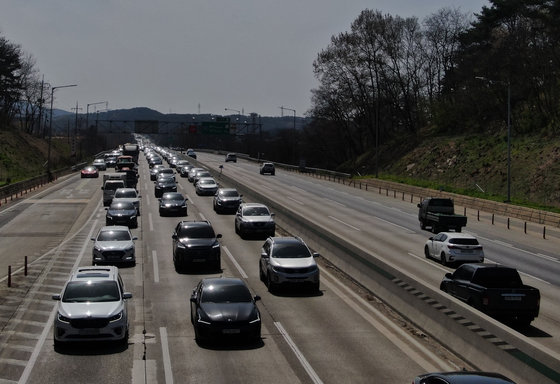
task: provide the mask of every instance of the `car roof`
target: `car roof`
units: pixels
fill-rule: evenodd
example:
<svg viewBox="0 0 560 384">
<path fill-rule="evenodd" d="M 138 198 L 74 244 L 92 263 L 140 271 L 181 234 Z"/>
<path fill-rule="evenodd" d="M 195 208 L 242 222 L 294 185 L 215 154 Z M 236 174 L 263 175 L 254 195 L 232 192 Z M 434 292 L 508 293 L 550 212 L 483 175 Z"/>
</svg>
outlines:
<svg viewBox="0 0 560 384">
<path fill-rule="evenodd" d="M 203 285 L 207 286 L 214 285 L 241 285 L 246 286 L 245 282 L 241 279 L 240 278 L 228 277 L 215 277 L 211 278 L 206 278 L 202 279 Z"/>
<path fill-rule="evenodd" d="M 179 223 L 181 226 L 182 227 L 196 227 L 211 226 L 210 222 L 208 221 L 197 221 L 191 220 L 193 221 L 188 220 L 184 220 Z"/>
<path fill-rule="evenodd" d="M 101 227 L 99 231 L 129 231 L 129 228 L 126 226 L 118 225 L 115 225 L 111 226 L 105 226 Z"/>
<path fill-rule="evenodd" d="M 93 280 L 117 280 L 118 276 L 118 268 L 114 266 L 89 266 L 85 267 L 80 267 L 74 271 L 71 276 L 70 281 Z"/>
<path fill-rule="evenodd" d="M 463 238 L 476 239 L 476 237 L 470 234 L 461 232 L 441 232 L 448 236 L 450 238 Z"/>
<path fill-rule="evenodd" d="M 442 372 L 420 375 L 419 378 L 423 379 L 431 377 L 436 377 L 443 378 L 447 381 L 452 384 L 498 384 L 515 383 L 508 378 L 498 373 L 486 372 L 479 372 L 460 371 L 456 372 Z"/>
<path fill-rule="evenodd" d="M 272 240 L 273 243 L 278 244 L 287 244 L 292 243 L 305 244 L 301 238 L 297 237 L 271 237 L 268 239 Z"/>
<path fill-rule="evenodd" d="M 269 208 L 265 205 L 261 203 L 242 203 L 241 205 L 243 208 L 248 207 L 264 207 L 268 209 Z"/>
</svg>

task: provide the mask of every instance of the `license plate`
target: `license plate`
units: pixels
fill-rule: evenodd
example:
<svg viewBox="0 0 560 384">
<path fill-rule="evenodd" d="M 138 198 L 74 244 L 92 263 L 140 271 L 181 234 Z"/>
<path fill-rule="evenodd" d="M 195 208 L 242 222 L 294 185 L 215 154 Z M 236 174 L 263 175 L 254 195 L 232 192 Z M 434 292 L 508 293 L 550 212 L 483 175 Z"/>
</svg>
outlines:
<svg viewBox="0 0 560 384">
<path fill-rule="evenodd" d="M 98 328 L 86 328 L 81 331 L 82 334 L 87 335 L 96 335 L 100 332 Z"/>
<path fill-rule="evenodd" d="M 196 258 L 191 261 L 199 263 L 201 262 L 205 262 L 206 260 L 202 258 Z"/>
<path fill-rule="evenodd" d="M 240 333 L 240 329 L 224 329 L 221 331 L 225 334 L 238 334 Z"/>
<path fill-rule="evenodd" d="M 503 298 L 507 301 L 521 301 L 522 299 L 522 297 L 518 296 L 506 296 Z"/>
<path fill-rule="evenodd" d="M 471 253 L 474 251 L 470 250 L 465 250 L 467 249 L 463 250 L 462 249 L 462 253 Z"/>
</svg>

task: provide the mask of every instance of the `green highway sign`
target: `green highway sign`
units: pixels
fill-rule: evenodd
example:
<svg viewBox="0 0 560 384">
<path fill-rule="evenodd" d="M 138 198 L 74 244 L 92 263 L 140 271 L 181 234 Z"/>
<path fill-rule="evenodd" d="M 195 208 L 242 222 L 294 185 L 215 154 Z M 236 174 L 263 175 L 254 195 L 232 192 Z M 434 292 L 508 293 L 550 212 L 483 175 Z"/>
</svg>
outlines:
<svg viewBox="0 0 560 384">
<path fill-rule="evenodd" d="M 230 130 L 229 129 L 229 118 L 228 121 L 222 121 L 202 122 L 200 128 L 199 133 L 204 134 L 229 134 Z"/>
</svg>

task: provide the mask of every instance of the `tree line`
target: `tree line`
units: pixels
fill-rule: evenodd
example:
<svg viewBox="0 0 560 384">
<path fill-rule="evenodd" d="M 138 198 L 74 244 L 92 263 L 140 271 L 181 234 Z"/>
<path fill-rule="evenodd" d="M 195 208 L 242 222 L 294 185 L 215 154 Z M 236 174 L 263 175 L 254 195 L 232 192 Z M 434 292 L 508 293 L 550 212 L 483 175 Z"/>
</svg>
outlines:
<svg viewBox="0 0 560 384">
<path fill-rule="evenodd" d="M 354 162 L 362 156 L 377 156 L 379 146 L 400 140 L 406 141 L 411 145 L 423 134 L 463 133 L 506 130 L 508 99 L 511 107 L 512 130 L 516 134 L 535 134 L 554 135 L 559 131 L 560 95 L 560 48 L 557 43 L 560 37 L 560 2 L 540 0 L 489 0 L 490 5 L 474 15 L 463 13 L 458 9 L 443 8 L 420 21 L 414 17 L 404 18 L 381 13 L 375 10 L 365 10 L 354 20 L 349 30 L 332 37 L 329 45 L 318 54 L 312 66 L 320 85 L 312 91 L 312 108 L 307 112 L 312 121 L 305 130 L 304 145 L 308 161 L 320 166 L 335 168 L 346 162 Z"/>
<path fill-rule="evenodd" d="M 0 34 L 0 127 L 5 127 L 17 120 L 21 121 L 21 126 L 27 133 L 44 136 L 44 128 L 40 127 L 39 121 L 42 108 L 48 100 L 47 90 L 40 76 L 33 56 L 23 51 L 20 45 L 11 42 Z"/>
</svg>

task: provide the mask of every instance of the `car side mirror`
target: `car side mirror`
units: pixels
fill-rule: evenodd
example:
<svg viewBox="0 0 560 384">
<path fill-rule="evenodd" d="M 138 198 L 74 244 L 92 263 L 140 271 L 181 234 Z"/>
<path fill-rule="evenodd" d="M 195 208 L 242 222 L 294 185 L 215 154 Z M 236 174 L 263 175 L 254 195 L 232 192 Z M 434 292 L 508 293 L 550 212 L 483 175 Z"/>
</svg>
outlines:
<svg viewBox="0 0 560 384">
<path fill-rule="evenodd" d="M 255 295 L 254 297 L 254 301 L 258 301 L 262 299 L 261 298 L 259 295 Z"/>
<path fill-rule="evenodd" d="M 172 237 L 172 239 L 177 239 L 177 235 L 175 234 L 173 234 Z"/>
<path fill-rule="evenodd" d="M 132 297 L 132 293 L 128 292 L 124 292 L 126 293 L 123 293 L 123 299 L 131 299 Z"/>
<path fill-rule="evenodd" d="M 158 198 L 158 201 L 161 202 L 163 200 L 160 198 Z"/>
<path fill-rule="evenodd" d="M 270 215 L 271 217 L 275 217 L 275 213 L 271 213 Z"/>
<path fill-rule="evenodd" d="M 450 279 L 454 278 L 453 277 L 452 273 L 449 273 L 449 272 L 445 274 L 445 277 Z"/>
<path fill-rule="evenodd" d="M 313 252 L 313 257 L 316 258 L 320 256 L 321 255 L 317 252 Z"/>
<path fill-rule="evenodd" d="M 428 240 L 433 240 L 433 236 L 432 236 L 428 238 L 430 239 Z"/>
<path fill-rule="evenodd" d="M 99 189 L 103 190 L 105 188 L 103 186 Z"/>
<path fill-rule="evenodd" d="M 90 240 L 95 241 L 95 238 L 93 237 L 91 238 L 90 239 Z"/>
<path fill-rule="evenodd" d="M 135 236 L 131 239 L 134 241 L 138 239 L 138 238 L 139 237 Z"/>
<path fill-rule="evenodd" d="M 58 301 L 62 300 L 61 299 L 61 295 L 59 294 L 54 294 L 53 296 L 52 294 L 52 299 Z"/>
<path fill-rule="evenodd" d="M 265 252 L 261 252 L 261 258 L 269 258 L 268 254 Z"/>
<path fill-rule="evenodd" d="M 107 211 L 107 210 L 110 208 L 106 207 L 103 209 Z"/>
<path fill-rule="evenodd" d="M 222 238 L 222 234 L 217 234 L 216 237 L 218 239 Z"/>
<path fill-rule="evenodd" d="M 192 303 L 196 303 L 196 298 L 193 294 L 193 296 L 191 296 L 190 301 Z"/>
<path fill-rule="evenodd" d="M 418 208 L 421 208 L 421 204 L 419 202 L 417 205 Z"/>
</svg>

